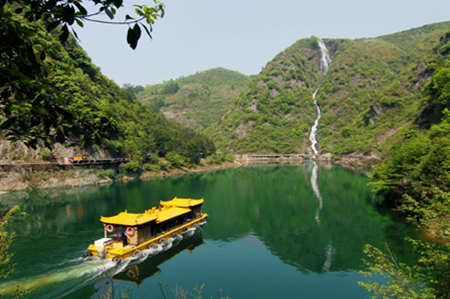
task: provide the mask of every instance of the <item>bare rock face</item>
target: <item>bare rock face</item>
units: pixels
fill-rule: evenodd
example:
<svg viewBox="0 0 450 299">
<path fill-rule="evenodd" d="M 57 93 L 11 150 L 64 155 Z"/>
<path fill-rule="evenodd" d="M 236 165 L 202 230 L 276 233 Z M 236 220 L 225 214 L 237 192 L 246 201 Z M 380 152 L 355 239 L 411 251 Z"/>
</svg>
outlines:
<svg viewBox="0 0 450 299">
<path fill-rule="evenodd" d="M 263 81 L 265 80 L 259 80 L 258 82 L 258 86 L 262 87 L 263 88 L 267 88 L 267 83 Z"/>
<path fill-rule="evenodd" d="M 325 161 L 331 161 L 333 157 L 334 156 L 330 153 L 326 153 L 321 155 L 318 157 L 318 160 Z"/>
<path fill-rule="evenodd" d="M 253 99 L 253 100 L 250 106 L 249 107 L 254 113 L 258 113 L 257 105 L 259 102 L 259 100 L 257 99 Z"/>
<path fill-rule="evenodd" d="M 7 140 L 0 140 L 0 192 L 22 190 L 33 188 L 71 187 L 113 182 L 108 177 L 100 179 L 90 169 L 78 169 L 74 171 L 65 171 L 58 168 L 57 164 L 64 164 L 65 158 L 81 157 L 91 159 L 103 159 L 112 158 L 107 152 L 93 148 L 89 149 L 84 149 L 78 146 L 68 146 L 61 144 L 55 144 L 51 150 L 41 146 L 36 149 L 28 148 L 21 142 L 12 143 Z M 56 166 L 58 169 L 51 168 Z"/>
<path fill-rule="evenodd" d="M 279 95 L 280 94 L 276 89 L 272 89 L 270 93 L 270 96 L 273 98 L 277 98 Z"/>
<path fill-rule="evenodd" d="M 237 133 L 238 138 L 244 138 L 249 135 L 249 130 L 251 129 L 253 121 L 249 121 L 248 123 L 244 124 L 245 123 L 240 123 L 239 125 L 235 130 L 236 135 Z"/>
<path fill-rule="evenodd" d="M 29 182 L 22 179 L 23 174 L 16 172 L 2 173 L 4 172 L 1 173 L 0 184 L 0 190 L 3 191 L 11 191 L 24 190 L 28 188 Z"/>
</svg>

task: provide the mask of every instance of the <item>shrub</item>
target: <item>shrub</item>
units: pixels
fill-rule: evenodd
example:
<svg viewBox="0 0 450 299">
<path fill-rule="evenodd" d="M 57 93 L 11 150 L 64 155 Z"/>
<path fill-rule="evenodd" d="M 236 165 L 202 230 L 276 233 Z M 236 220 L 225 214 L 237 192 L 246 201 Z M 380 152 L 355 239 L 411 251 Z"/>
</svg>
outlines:
<svg viewBox="0 0 450 299">
<path fill-rule="evenodd" d="M 113 179 L 115 176 L 115 171 L 112 169 L 108 169 L 105 171 L 105 175 L 111 179 Z"/>
<path fill-rule="evenodd" d="M 43 160 L 48 161 L 50 160 L 52 156 L 52 152 L 49 150 L 45 150 L 41 152 L 40 155 L 40 156 Z"/>
<path fill-rule="evenodd" d="M 349 127 L 343 126 L 341 132 L 343 137 L 349 137 L 351 134 L 351 129 Z"/>
<path fill-rule="evenodd" d="M 124 168 L 126 173 L 130 174 L 133 173 L 139 173 L 140 170 L 139 165 L 139 161 L 133 161 L 126 164 L 125 164 Z"/>
<path fill-rule="evenodd" d="M 178 153 L 172 152 L 170 152 L 166 154 L 166 158 L 168 162 L 170 162 L 172 165 L 179 166 L 183 165 L 185 162 L 185 161 Z"/>
<path fill-rule="evenodd" d="M 96 174 L 97 177 L 101 179 L 105 178 L 105 173 L 103 171 L 99 170 Z"/>
</svg>

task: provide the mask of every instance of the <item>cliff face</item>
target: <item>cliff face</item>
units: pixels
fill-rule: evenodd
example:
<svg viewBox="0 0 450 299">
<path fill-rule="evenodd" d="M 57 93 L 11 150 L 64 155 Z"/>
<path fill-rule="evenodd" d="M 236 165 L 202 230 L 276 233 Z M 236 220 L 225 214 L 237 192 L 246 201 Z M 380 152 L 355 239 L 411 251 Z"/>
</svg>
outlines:
<svg viewBox="0 0 450 299">
<path fill-rule="evenodd" d="M 320 51 L 317 38 L 299 40 L 268 63 L 261 73 L 254 77 L 247 92 L 243 92 L 235 99 L 233 107 L 218 122 L 204 131 L 213 138 L 219 148 L 238 153 L 299 153 L 310 152 L 308 135 L 317 113 L 313 101 L 312 94 L 318 88 L 317 100 L 322 112 L 318 133 L 318 150 L 323 153 L 346 154 L 350 153 L 377 154 L 381 153 L 397 130 L 407 123 L 413 122 L 419 109 L 421 92 L 424 86 L 430 79 L 434 68 L 444 63 L 438 52 L 442 43 L 441 38 L 450 27 L 450 22 L 431 25 L 377 38 L 354 40 L 324 40 L 333 62 L 325 75 L 319 71 Z"/>
<path fill-rule="evenodd" d="M 64 163 L 64 157 L 71 158 L 77 156 L 93 159 L 100 159 L 111 158 L 110 154 L 100 148 L 92 149 L 85 149 L 78 146 L 64 146 L 60 144 L 55 144 L 51 150 L 44 147 L 39 147 L 35 150 L 27 147 L 21 142 L 12 143 L 6 140 L 0 140 L 0 191 L 12 191 L 39 188 L 62 187 L 70 187 L 112 182 L 110 178 L 105 175 L 105 169 L 92 169 L 80 167 L 79 168 L 69 167 L 64 168 L 56 165 Z"/>
</svg>

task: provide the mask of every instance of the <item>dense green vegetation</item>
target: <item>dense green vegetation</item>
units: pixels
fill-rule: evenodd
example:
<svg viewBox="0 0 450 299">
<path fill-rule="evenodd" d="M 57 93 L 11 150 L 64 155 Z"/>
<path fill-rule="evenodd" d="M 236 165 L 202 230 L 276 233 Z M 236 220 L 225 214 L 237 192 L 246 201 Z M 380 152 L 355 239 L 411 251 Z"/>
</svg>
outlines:
<svg viewBox="0 0 450 299">
<path fill-rule="evenodd" d="M 423 87 L 430 78 L 432 73 L 443 60 L 436 50 L 443 33 L 450 28 L 450 22 L 445 22 L 377 38 L 353 40 L 324 40 L 333 60 L 327 74 L 322 74 L 319 70 L 320 51 L 316 37 L 300 40 L 276 56 L 261 73 L 253 78 L 248 91 L 242 93 L 235 99 L 233 108 L 228 111 L 222 119 L 204 131 L 211 137 L 219 148 L 242 153 L 261 152 L 272 153 L 302 153 L 309 150 L 308 134 L 316 116 L 312 95 L 318 88 L 317 99 L 322 111 L 322 117 L 319 124 L 318 140 L 320 151 L 338 154 L 358 153 L 384 155 L 392 136 L 401 128 L 415 119 Z"/>
<path fill-rule="evenodd" d="M 270 62 L 266 66 L 262 72 L 253 78 L 248 91 L 242 93 L 234 100 L 234 107 L 218 122 L 204 132 L 210 136 L 214 136 L 216 144 L 220 147 L 241 152 L 297 152 L 305 150 L 304 137 L 314 119 L 315 108 L 312 97 L 315 83 L 322 77 L 320 73 L 315 38 L 299 41 L 278 55 Z"/>
<path fill-rule="evenodd" d="M 110 140 L 104 140 L 104 146 L 112 156 L 129 156 L 134 160 L 134 167 L 147 163 L 158 164 L 158 157 L 175 157 L 179 156 L 177 164 L 196 164 L 203 158 L 215 152 L 215 148 L 211 141 L 187 128 L 183 128 L 176 124 L 167 120 L 161 115 L 157 114 L 137 101 L 134 95 L 120 88 L 113 82 L 102 75 L 97 67 L 93 66 L 84 51 L 77 44 L 72 37 L 64 46 L 65 51 L 61 51 L 56 58 L 61 63 L 63 68 L 54 71 L 51 78 L 57 90 L 66 98 L 71 100 L 70 102 L 74 109 L 92 117 L 97 117 L 103 113 L 109 113 L 116 116 L 117 134 Z"/>
<path fill-rule="evenodd" d="M 137 92 L 137 98 L 143 103 L 150 106 L 154 111 L 163 113 L 167 118 L 200 132 L 205 128 L 218 121 L 231 107 L 234 99 L 242 92 L 248 89 L 248 85 L 250 78 L 238 72 L 228 70 L 221 68 L 216 68 L 199 73 L 160 84 L 148 86 Z"/>
<path fill-rule="evenodd" d="M 52 66 L 52 71 L 48 72 L 45 79 L 48 85 L 46 89 L 60 99 L 64 99 L 65 109 L 73 114 L 89 120 L 95 133 L 91 137 L 96 143 L 87 150 L 105 150 L 110 157 L 128 157 L 133 161 L 125 167 L 130 172 L 139 171 L 143 168 L 147 170 L 158 170 L 162 168 L 172 166 L 170 161 L 160 161 L 160 158 L 168 157 L 178 165 L 189 165 L 198 164 L 201 158 L 205 158 L 215 152 L 215 148 L 212 142 L 205 137 L 168 120 L 137 101 L 133 93 L 119 87 L 112 81 L 101 74 L 99 68 L 93 65 L 90 59 L 70 34 L 63 44 L 58 39 L 59 32 L 55 31 L 50 34 L 46 31 L 43 22 L 35 22 L 32 29 L 37 32 L 31 39 L 38 39 L 40 44 L 48 44 L 53 45 L 48 51 L 44 61 L 48 65 Z M 70 139 L 66 141 L 65 146 L 76 146 L 82 143 L 90 145 L 84 140 L 85 136 L 82 130 L 80 137 Z M 107 137 L 101 129 L 106 125 L 111 128 Z M 46 141 L 51 145 L 56 142 L 65 140 L 47 138 Z M 65 126 L 57 130 L 65 131 Z"/>
<path fill-rule="evenodd" d="M 393 206 L 398 210 L 404 213 L 408 220 L 424 228 L 438 238 L 448 238 L 450 234 L 450 109 L 450 63 L 448 59 L 449 51 L 450 31 L 440 37 L 433 50 L 436 55 L 432 78 L 425 86 L 421 99 L 418 114 L 414 122 L 402 129 L 392 142 L 388 152 L 388 159 L 376 168 L 371 176 L 373 188 L 376 193 L 384 197 L 386 203 Z M 365 285 L 368 289 L 373 290 L 377 294 L 390 294 L 401 286 L 408 286 L 408 294 L 416 294 L 418 298 L 448 298 L 450 294 L 450 248 L 447 241 L 442 245 L 431 245 L 424 242 L 412 242 L 421 254 L 420 264 L 414 268 L 393 262 L 376 249 L 368 248 L 368 253 L 377 260 L 375 264 L 369 264 L 372 272 L 377 273 L 385 271 L 390 273 L 394 280 L 389 286 L 381 288 L 376 285 Z M 405 298 L 405 293 L 392 297 L 397 298 Z M 402 273 L 396 276 L 391 273 Z M 409 293 L 410 289 L 416 293 Z"/>
<path fill-rule="evenodd" d="M 46 57 L 53 55 L 61 49 L 59 44 L 48 39 L 46 35 L 50 32 L 58 35 L 58 40 L 63 43 L 67 41 L 70 36 L 69 29 L 76 35 L 72 26 L 76 24 L 83 28 L 83 21 L 98 21 L 97 17 L 104 12 L 112 21 L 117 9 L 122 8 L 122 0 L 93 0 L 94 6 L 86 8 L 82 0 L 64 1 L 6 0 L 0 2 L 0 102 L 1 106 L 0 113 L 2 134 L 12 141 L 22 140 L 27 146 L 37 148 L 38 143 L 43 143 L 49 148 L 53 142 L 63 143 L 68 137 L 77 136 L 84 145 L 88 146 L 94 141 L 98 144 L 102 138 L 108 138 L 115 130 L 113 123 L 113 117 L 104 117 L 90 118 L 76 110 L 72 110 L 67 99 L 57 94 L 49 77 L 54 68 L 62 67 Z M 127 15 L 122 23 L 113 23 L 128 26 L 127 41 L 131 48 L 135 49 L 141 34 L 141 26 L 150 36 L 151 26 L 155 20 L 163 16 L 164 12 L 164 5 L 154 0 L 155 7 L 149 7 L 145 5 L 135 5 L 134 17 Z"/>
</svg>

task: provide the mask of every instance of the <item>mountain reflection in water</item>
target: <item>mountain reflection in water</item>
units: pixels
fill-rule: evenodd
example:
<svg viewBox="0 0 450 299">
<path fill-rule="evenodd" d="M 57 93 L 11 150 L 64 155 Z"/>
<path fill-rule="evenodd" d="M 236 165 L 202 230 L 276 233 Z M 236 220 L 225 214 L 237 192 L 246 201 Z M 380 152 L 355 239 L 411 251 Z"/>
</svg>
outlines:
<svg viewBox="0 0 450 299">
<path fill-rule="evenodd" d="M 90 243 L 104 236 L 100 216 L 111 216 L 125 210 L 136 213 L 158 205 L 160 200 L 169 200 L 175 197 L 204 198 L 203 211 L 209 214 L 208 225 L 203 228 L 201 237 L 188 239 L 166 252 L 150 258 L 140 265 L 133 265 L 116 275 L 112 279 L 75 272 L 63 282 L 63 276 L 55 283 L 33 291 L 27 298 L 97 298 L 113 285 L 116 291 L 132 289 L 131 298 L 151 297 L 162 298 L 157 280 L 169 284 L 170 289 L 180 286 L 192 288 L 205 283 L 204 297 L 220 297 L 219 289 L 232 298 L 361 298 L 368 294 L 356 282 L 365 278 L 357 272 L 363 268 L 363 246 L 370 243 L 382 249 L 385 239 L 402 262 L 414 261 L 412 250 L 404 237 L 417 238 L 417 231 L 396 218 L 395 214 L 376 205 L 377 199 L 371 192 L 366 177 L 335 165 L 322 165 L 309 162 L 299 165 L 272 165 L 252 166 L 160 179 L 138 180 L 124 184 L 118 183 L 108 186 L 41 191 L 29 194 L 3 198 L 5 203 L 9 201 L 18 203 L 29 216 L 11 221 L 10 230 L 18 232 L 11 246 L 16 270 L 4 283 L 38 278 L 87 266 L 79 258 Z M 194 249 L 191 253 L 184 249 Z"/>
</svg>

